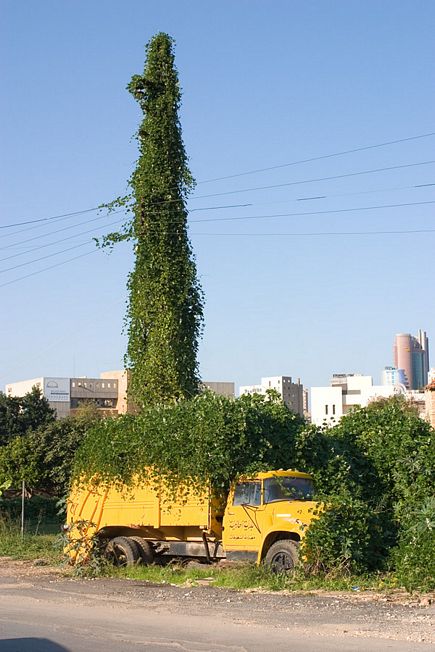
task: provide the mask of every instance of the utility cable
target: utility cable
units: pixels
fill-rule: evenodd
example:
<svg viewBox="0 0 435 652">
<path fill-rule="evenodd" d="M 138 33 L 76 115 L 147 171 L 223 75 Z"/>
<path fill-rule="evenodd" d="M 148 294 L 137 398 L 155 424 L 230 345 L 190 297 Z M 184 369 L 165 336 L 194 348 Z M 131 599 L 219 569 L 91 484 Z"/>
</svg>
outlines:
<svg viewBox="0 0 435 652">
<path fill-rule="evenodd" d="M 431 201 L 414 202 L 395 204 L 358 207 L 339 209 L 335 209 L 306 212 L 300 212 L 252 216 L 235 216 L 231 217 L 191 220 L 190 223 L 196 223 L 244 220 L 269 219 L 283 217 L 290 217 L 309 216 L 327 214 L 341 213 L 365 211 L 389 208 L 407 207 L 412 206 L 434 204 L 435 200 L 429 200 Z"/>
<path fill-rule="evenodd" d="M 401 230 L 379 231 L 340 232 L 310 232 L 302 233 L 298 232 L 292 233 L 235 233 L 192 233 L 192 236 L 213 236 L 217 237 L 221 236 L 250 237 L 267 237 L 276 236 L 280 237 L 287 236 L 293 237 L 304 236 L 354 236 L 377 235 L 391 235 L 431 233 L 435 233 L 435 229 L 416 229 L 414 230 Z M 96 248 L 92 250 L 66 260 L 30 273 L 24 276 L 13 279 L 2 284 L 0 284 L 0 288 L 10 285 L 58 267 L 81 258 L 100 251 L 101 250 Z"/>
<path fill-rule="evenodd" d="M 199 181 L 197 185 L 235 178 L 268 171 L 285 168 L 292 166 L 316 161 L 349 154 L 401 143 L 434 136 L 435 132 L 430 132 L 424 134 L 388 141 L 372 145 L 364 146 L 341 151 L 300 160 L 273 166 L 245 171 L 238 173 Z"/>
<path fill-rule="evenodd" d="M 434 164 L 435 160 L 427 160 L 429 161 L 418 162 L 393 166 L 389 166 L 381 168 L 377 168 L 331 176 L 313 178 L 277 184 L 247 188 L 204 195 L 193 196 L 192 199 L 200 199 L 254 191 L 272 189 L 317 182 L 334 180 L 381 172 L 420 166 Z M 180 200 L 172 200 L 176 202 Z"/>
<path fill-rule="evenodd" d="M 297 217 L 323 215 L 386 209 L 415 206 L 429 205 L 435 203 L 435 200 L 418 202 L 411 202 L 383 205 L 379 205 L 323 210 L 260 215 L 237 216 L 189 220 L 187 226 L 191 224 L 230 221 L 270 219 L 286 217 Z M 92 229 L 46 244 L 26 250 L 0 259 L 0 262 L 21 256 L 31 252 L 51 246 L 60 242 L 84 235 L 94 231 Z M 52 231 L 50 234 L 45 234 L 37 236 L 0 248 L 2 250 L 42 238 L 52 235 L 59 232 L 63 232 L 70 229 L 83 224 L 89 224 L 89 222 L 95 221 L 107 216 L 100 216 L 91 220 Z M 105 229 L 122 221 L 118 220 L 114 222 L 101 227 Z M 151 224 L 150 231 L 154 230 Z"/>
<path fill-rule="evenodd" d="M 0 274 L 2 274 L 43 260 L 62 254 L 81 247 L 91 243 L 93 240 L 88 240 L 85 242 L 83 242 L 68 248 L 43 256 L 39 258 L 16 265 L 12 267 L 7 268 L 0 270 Z"/>
<path fill-rule="evenodd" d="M 343 236 L 383 235 L 386 234 L 410 234 L 435 233 L 435 229 L 415 229 L 411 230 L 385 230 L 344 232 L 294 232 L 246 233 L 216 233 L 198 232 L 190 234 L 193 236 L 237 236 L 247 237 L 278 236 Z"/>
<path fill-rule="evenodd" d="M 242 204 L 214 206 L 198 208 L 189 210 L 188 213 L 209 210 L 213 210 L 233 208 L 242 208 L 256 206 L 267 206 L 277 204 L 285 204 L 295 202 L 317 201 L 322 199 L 351 196 L 384 192 L 395 192 L 399 191 L 426 188 L 435 186 L 435 183 L 427 183 L 423 184 L 416 184 L 408 186 L 402 186 L 390 188 L 380 188 L 362 191 L 353 191 L 345 193 L 335 193 L 315 196 L 301 197 L 283 200 L 264 202 L 254 202 Z M 11 247 L 15 247 L 19 245 L 33 240 L 40 239 L 64 230 L 63 229 L 42 234 L 39 236 L 1 247 L 0 251 Z M 111 213 L 97 217 L 93 220 L 82 221 L 68 228 L 72 228 L 108 217 L 113 214 L 119 213 L 123 211 L 112 211 Z M 45 225 L 39 223 L 38 226 L 25 229 L 7 235 L 6 237 L 15 235 L 25 231 L 29 231 Z M 0 260 L 6 260 L 27 253 L 27 251 L 15 255 Z M 29 250 L 28 251 L 36 250 L 40 247 Z M 39 248 L 43 248 L 49 245 L 44 245 Z M 107 227 L 112 226 L 110 223 Z M 64 238 L 66 240 L 72 238 Z"/>
<path fill-rule="evenodd" d="M 429 137 L 434 136 L 435 132 L 429 132 L 427 133 L 390 141 L 386 141 L 377 144 L 359 147 L 310 158 L 297 160 L 292 162 L 258 169 L 250 170 L 230 175 L 199 181 L 196 185 L 244 176 L 256 173 L 283 168 L 314 161 L 321 160 L 386 146 Z M 24 220 L 16 223 L 0 226 L 1 229 L 22 225 L 52 220 L 63 219 L 72 216 L 100 210 L 105 207 L 99 206 L 82 210 L 34 220 Z M 198 196 L 192 198 L 208 197 L 217 195 L 207 195 L 205 196 Z M 175 200 L 169 200 L 169 202 L 176 201 L 185 201 L 177 199 Z M 398 169 L 396 168 L 385 168 L 381 170 L 392 169 Z M 343 178 L 341 177 L 330 177 L 333 178 Z M 367 171 L 359 174 L 368 173 Z M 275 188 L 280 186 L 271 186 Z M 222 194 L 230 194 L 228 193 L 219 193 Z"/>
<path fill-rule="evenodd" d="M 26 251 L 17 253 L 0 259 L 0 263 L 1 262 L 25 255 L 32 252 L 55 245 L 90 233 L 94 233 L 94 228 L 86 231 L 82 231 L 76 234 L 48 243 L 27 249 Z M 111 226 L 114 226 L 122 220 L 118 220 L 109 224 L 104 227 L 105 229 Z"/>
<path fill-rule="evenodd" d="M 0 288 L 1 288 L 25 279 L 55 268 L 81 258 L 88 255 L 101 251 L 96 248 L 92 250 L 69 259 L 41 269 L 30 273 L 26 275 L 9 281 L 2 284 L 0 284 Z"/>
<path fill-rule="evenodd" d="M 0 250 L 3 250 L 11 248 L 49 236 L 62 232 L 87 224 L 100 220 L 109 216 L 105 215 L 102 215 L 91 220 L 87 220 L 59 229 L 54 230 L 49 233 L 42 234 L 14 243 L 0 247 Z M 124 211 L 113 211 L 111 214 L 113 215 L 118 213 L 122 213 Z"/>
<path fill-rule="evenodd" d="M 49 217 L 13 223 L 5 225 L 0 225 L 0 229 L 11 228 L 17 226 L 39 223 L 39 226 L 44 226 L 43 222 L 63 220 L 73 216 L 97 211 L 95 210 L 104 210 L 101 206 L 100 207 L 92 208 L 74 212 L 67 213 Z M 188 212 L 195 212 L 208 210 L 212 210 L 234 208 L 250 206 L 249 202 L 244 204 L 226 205 L 221 206 L 201 207 L 192 209 Z M 123 211 L 112 211 L 106 214 L 109 216 L 112 214 L 121 212 Z M 7 234 L 11 236 L 15 234 Z M 16 233 L 22 232 L 21 230 Z"/>
</svg>

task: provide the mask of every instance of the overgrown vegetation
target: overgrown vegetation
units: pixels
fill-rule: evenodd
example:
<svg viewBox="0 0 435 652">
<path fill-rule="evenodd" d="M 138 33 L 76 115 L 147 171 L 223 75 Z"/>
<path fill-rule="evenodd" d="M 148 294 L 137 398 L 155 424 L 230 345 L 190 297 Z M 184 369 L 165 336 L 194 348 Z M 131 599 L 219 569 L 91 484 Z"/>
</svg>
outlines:
<svg viewBox="0 0 435 652">
<path fill-rule="evenodd" d="M 168 486 L 177 486 L 180 482 L 202 486 L 211 482 L 217 493 L 225 492 L 234 478 L 241 473 L 251 473 L 262 469 L 286 467 L 294 459 L 295 445 L 305 423 L 274 396 L 244 396 L 235 400 L 206 392 L 189 401 L 152 407 L 143 410 L 139 416 L 128 415 L 94 424 L 88 431 L 76 457 L 74 477 L 88 480 L 97 475 L 101 482 L 113 482 L 121 484 L 153 478 L 157 481 L 164 480 Z"/>
<path fill-rule="evenodd" d="M 245 396 L 234 400 L 205 393 L 190 401 L 147 408 L 139 415 L 94 424 L 87 434 L 76 458 L 75 477 L 88 480 L 97 475 L 101 481 L 131 484 L 151 477 L 175 488 L 180 483 L 203 485 L 210 482 L 218 492 L 226 491 L 235 477 L 264 469 L 296 468 L 314 473 L 319 497 L 326 507 L 321 517 L 310 526 L 304 542 L 305 572 L 312 577 L 348 576 L 397 570 L 401 582 L 409 589 L 433 587 L 434 503 L 427 498 L 432 495 L 434 461 L 433 430 L 406 401 L 399 397 L 377 401 L 344 417 L 336 427 L 323 429 L 311 426 L 289 411 L 277 396 Z"/>
<path fill-rule="evenodd" d="M 129 182 L 133 195 L 114 201 L 112 206 L 127 206 L 134 216 L 124 226 L 121 232 L 109 234 L 103 241 L 103 246 L 127 239 L 134 241 L 135 264 L 128 281 L 129 299 L 126 320 L 128 343 L 125 363 L 130 372 L 129 397 L 138 408 L 163 401 L 190 398 L 199 392 L 199 378 L 197 358 L 198 341 L 201 333 L 203 314 L 203 299 L 192 251 L 187 232 L 186 197 L 194 185 L 187 163 L 178 113 L 181 101 L 178 74 L 174 64 L 173 41 L 167 34 L 159 33 L 151 39 L 146 48 L 147 58 L 143 74 L 132 76 L 128 89 L 138 103 L 143 117 L 136 136 L 139 147 L 139 158 Z"/>
<path fill-rule="evenodd" d="M 5 484 L 9 490 L 21 490 L 21 483 L 25 482 L 26 490 L 32 494 L 36 492 L 45 495 L 63 496 L 68 492 L 69 488 L 74 457 L 77 449 L 89 427 L 100 418 L 95 412 L 86 408 L 78 412 L 76 416 L 55 420 L 54 411 L 50 408 L 46 399 L 42 397 L 39 389 L 34 388 L 30 393 L 21 398 L 6 396 L 0 393 L 0 435 L 2 443 L 0 445 L 0 485 Z"/>
</svg>

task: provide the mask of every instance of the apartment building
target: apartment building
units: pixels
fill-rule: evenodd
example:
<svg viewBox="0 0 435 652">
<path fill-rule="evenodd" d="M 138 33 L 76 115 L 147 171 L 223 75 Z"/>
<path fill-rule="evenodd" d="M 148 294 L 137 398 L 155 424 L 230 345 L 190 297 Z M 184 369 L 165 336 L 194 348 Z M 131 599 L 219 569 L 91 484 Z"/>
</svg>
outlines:
<svg viewBox="0 0 435 652">
<path fill-rule="evenodd" d="M 271 389 L 278 392 L 287 406 L 294 412 L 303 417 L 307 408 L 307 403 L 306 394 L 304 397 L 304 389 L 299 378 L 294 383 L 291 376 L 275 376 L 261 378 L 261 384 L 255 385 L 241 386 L 239 390 L 240 395 L 247 394 L 252 394 L 256 393 L 264 395 Z"/>
<path fill-rule="evenodd" d="M 311 387 L 311 421 L 318 426 L 325 424 L 329 426 L 338 423 L 341 417 L 346 414 L 354 407 L 358 406 L 365 407 L 369 402 L 378 398 L 386 398 L 403 392 L 403 386 L 397 385 L 373 385 L 372 376 L 357 374 L 348 374 L 342 373 L 333 375 L 329 387 Z"/>
</svg>

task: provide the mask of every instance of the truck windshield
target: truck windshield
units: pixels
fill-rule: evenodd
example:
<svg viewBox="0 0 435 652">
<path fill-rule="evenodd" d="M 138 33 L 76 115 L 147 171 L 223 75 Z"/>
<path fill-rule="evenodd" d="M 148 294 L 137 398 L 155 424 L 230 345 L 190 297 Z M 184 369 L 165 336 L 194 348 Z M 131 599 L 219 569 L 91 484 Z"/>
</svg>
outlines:
<svg viewBox="0 0 435 652">
<path fill-rule="evenodd" d="M 269 503 L 277 501 L 290 500 L 312 500 L 314 491 L 312 479 L 295 477 L 277 477 L 264 480 L 264 502 Z"/>
</svg>

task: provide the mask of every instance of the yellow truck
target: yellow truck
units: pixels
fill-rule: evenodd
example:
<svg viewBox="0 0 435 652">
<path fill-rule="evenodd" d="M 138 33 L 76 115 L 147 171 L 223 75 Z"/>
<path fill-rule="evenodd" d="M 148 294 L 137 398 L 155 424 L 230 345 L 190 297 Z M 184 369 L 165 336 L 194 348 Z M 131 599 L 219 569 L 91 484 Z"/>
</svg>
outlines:
<svg viewBox="0 0 435 652">
<path fill-rule="evenodd" d="M 133 491 L 125 487 L 94 485 L 88 487 L 78 486 L 72 491 L 68 501 L 66 529 L 70 532 L 70 555 L 73 561 L 79 555 L 83 556 L 83 544 L 97 540 L 105 549 L 105 554 L 117 565 L 148 564 L 167 558 L 195 559 L 209 563 L 222 560 L 249 560 L 266 563 L 278 571 L 289 571 L 295 566 L 298 556 L 298 546 L 315 514 L 317 504 L 313 499 L 313 481 L 309 474 L 293 470 L 278 470 L 259 473 L 253 477 L 241 479 L 232 486 L 226 500 L 219 500 L 208 492 L 191 491 L 181 488 L 178 496 L 169 498 L 167 493 L 150 483 L 138 485 Z"/>
</svg>

